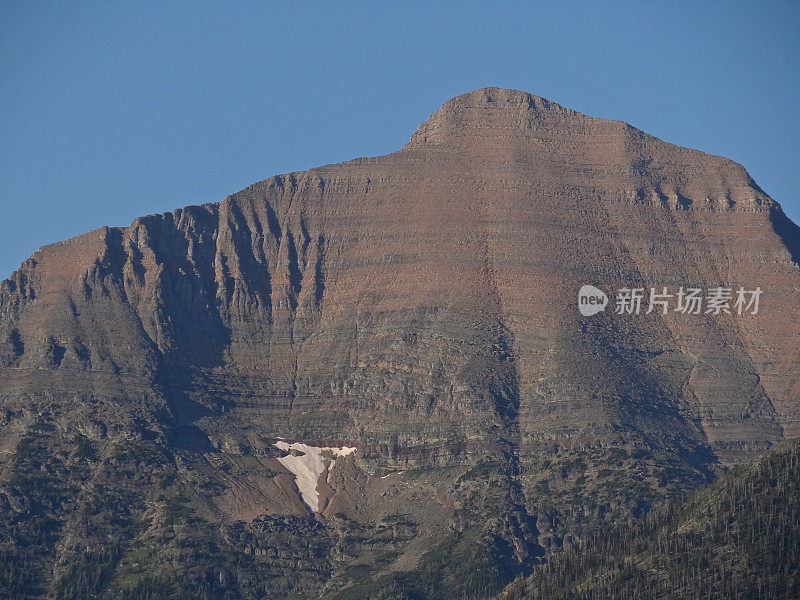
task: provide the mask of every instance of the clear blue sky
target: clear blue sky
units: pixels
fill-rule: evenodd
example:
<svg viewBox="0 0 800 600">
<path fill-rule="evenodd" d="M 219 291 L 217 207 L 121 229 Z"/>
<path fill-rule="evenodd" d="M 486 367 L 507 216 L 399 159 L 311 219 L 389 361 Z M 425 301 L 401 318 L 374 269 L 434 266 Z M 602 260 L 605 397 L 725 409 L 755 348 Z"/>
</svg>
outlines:
<svg viewBox="0 0 800 600">
<path fill-rule="evenodd" d="M 668 141 L 729 157 L 744 164 L 756 181 L 796 220 L 800 220 L 800 2 L 755 2 L 508 3 L 496 2 L 302 3 L 230 2 L 107 2 L 3 0 L 0 4 L 0 278 L 5 277 L 38 247 L 104 225 L 127 225 L 136 216 L 219 199 L 270 175 L 363 156 L 388 153 L 402 146 L 418 124 L 453 95 L 488 85 L 523 89 L 592 115 L 619 118 Z"/>
</svg>

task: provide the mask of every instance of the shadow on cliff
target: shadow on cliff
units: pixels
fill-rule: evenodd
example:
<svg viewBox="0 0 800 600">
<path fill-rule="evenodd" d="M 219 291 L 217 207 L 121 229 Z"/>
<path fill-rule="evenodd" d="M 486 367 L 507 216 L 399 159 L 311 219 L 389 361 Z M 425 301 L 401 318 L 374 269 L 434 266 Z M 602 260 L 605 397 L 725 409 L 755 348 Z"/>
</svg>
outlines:
<svg viewBox="0 0 800 600">
<path fill-rule="evenodd" d="M 225 409 L 211 402 L 203 404 L 190 396 L 190 389 L 203 388 L 206 371 L 224 365 L 225 354 L 231 343 L 231 330 L 224 322 L 219 306 L 215 276 L 216 245 L 214 240 L 217 224 L 216 211 L 209 207 L 190 207 L 173 214 L 153 215 L 139 220 L 127 231 L 112 228 L 108 235 L 108 254 L 113 271 L 126 288 L 127 300 L 139 315 L 144 332 L 150 339 L 158 358 L 156 378 L 169 407 L 168 423 L 170 442 L 173 447 L 202 452 L 210 450 L 211 446 L 207 436 L 194 422 Z M 142 246 L 157 263 L 157 269 L 147 277 L 143 254 Z M 130 263 L 135 281 L 124 278 L 125 263 Z M 157 323 L 157 327 L 144 325 L 149 321 Z"/>
<path fill-rule="evenodd" d="M 774 231 L 780 238 L 789 252 L 795 264 L 800 268 L 800 227 L 791 220 L 783 211 L 779 206 L 774 206 L 770 212 L 770 219 Z"/>
</svg>

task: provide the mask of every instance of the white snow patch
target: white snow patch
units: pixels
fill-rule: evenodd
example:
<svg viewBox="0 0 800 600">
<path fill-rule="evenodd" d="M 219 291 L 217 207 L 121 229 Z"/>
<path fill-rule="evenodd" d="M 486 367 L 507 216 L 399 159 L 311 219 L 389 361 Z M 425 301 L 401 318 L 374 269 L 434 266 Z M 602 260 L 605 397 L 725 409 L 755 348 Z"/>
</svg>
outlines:
<svg viewBox="0 0 800 600">
<path fill-rule="evenodd" d="M 304 502 L 313 512 L 317 512 L 319 507 L 319 494 L 317 487 L 321 475 L 328 469 L 328 478 L 336 460 L 329 456 L 345 456 L 355 452 L 356 447 L 318 447 L 296 442 L 291 444 L 279 439 L 274 445 L 278 448 L 285 451 L 294 451 L 303 454 L 297 455 L 292 454 L 276 459 L 294 474 L 297 487 Z"/>
<path fill-rule="evenodd" d="M 357 447 L 343 447 L 339 448 L 323 448 L 329 450 L 336 456 L 345 456 L 350 454 L 356 451 Z"/>
</svg>

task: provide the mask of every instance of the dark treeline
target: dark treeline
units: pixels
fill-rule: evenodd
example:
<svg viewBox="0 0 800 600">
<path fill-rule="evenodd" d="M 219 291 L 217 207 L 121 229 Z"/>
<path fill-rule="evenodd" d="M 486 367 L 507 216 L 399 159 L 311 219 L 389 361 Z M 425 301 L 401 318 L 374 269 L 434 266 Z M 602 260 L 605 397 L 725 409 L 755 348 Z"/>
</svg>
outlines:
<svg viewBox="0 0 800 600">
<path fill-rule="evenodd" d="M 505 600 L 529 599 L 534 600 L 642 600 L 659 599 L 704 600 L 740 598 L 774 600 L 800 598 L 800 438 L 778 446 L 753 465 L 734 469 L 716 482 L 684 499 L 675 500 L 655 510 L 641 523 L 588 538 L 579 549 L 554 557 L 530 576 L 511 585 L 503 595 Z"/>
</svg>

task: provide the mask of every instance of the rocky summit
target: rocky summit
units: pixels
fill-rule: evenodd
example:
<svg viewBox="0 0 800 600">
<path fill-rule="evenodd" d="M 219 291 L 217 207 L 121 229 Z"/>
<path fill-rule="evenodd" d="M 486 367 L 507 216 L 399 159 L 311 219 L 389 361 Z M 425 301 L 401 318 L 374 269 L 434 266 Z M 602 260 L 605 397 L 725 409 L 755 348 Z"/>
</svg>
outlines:
<svg viewBox="0 0 800 600">
<path fill-rule="evenodd" d="M 0 557 L 1 597 L 116 598 L 484 598 L 603 527 L 638 520 L 656 503 L 713 480 L 728 467 L 755 459 L 779 441 L 800 434 L 800 231 L 737 162 L 663 142 L 623 122 L 590 117 L 522 91 L 485 88 L 450 99 L 397 152 L 268 178 L 220 201 L 138 218 L 126 228 L 107 227 L 40 249 L 0 286 Z M 579 312 L 578 291 L 592 284 L 609 297 L 606 309 L 588 317 Z M 620 290 L 644 290 L 640 311 L 617 304 Z M 689 289 L 704 290 L 706 303 L 697 311 L 679 310 Z M 739 290 L 760 290 L 759 305 L 735 305 Z M 707 294 L 730 289 L 730 303 L 715 309 Z M 670 305 L 650 304 L 652 290 L 669 297 Z"/>
</svg>

